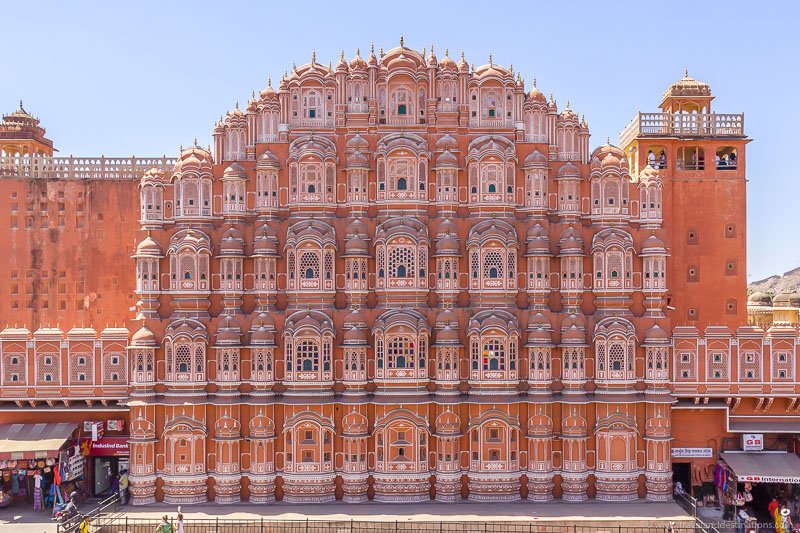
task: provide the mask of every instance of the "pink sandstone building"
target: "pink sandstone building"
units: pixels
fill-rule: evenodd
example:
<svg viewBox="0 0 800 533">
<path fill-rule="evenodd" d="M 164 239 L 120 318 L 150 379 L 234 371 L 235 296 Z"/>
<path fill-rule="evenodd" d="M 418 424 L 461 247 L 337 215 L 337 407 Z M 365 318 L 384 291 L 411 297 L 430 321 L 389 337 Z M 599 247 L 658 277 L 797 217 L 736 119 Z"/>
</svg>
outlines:
<svg viewBox="0 0 800 533">
<path fill-rule="evenodd" d="M 627 500 L 670 500 L 674 474 L 689 470 L 692 485 L 708 478 L 715 457 L 742 433 L 770 421 L 776 438 L 798 419 L 797 328 L 747 326 L 745 268 L 745 146 L 743 115 L 712 112 L 710 86 L 686 76 L 667 88 L 657 113 L 639 113 L 620 136 L 620 146 L 591 143 L 588 122 L 509 68 L 411 49 L 398 47 L 326 66 L 312 58 L 225 115 L 214 127 L 214 147 L 189 146 L 174 159 L 56 157 L 38 121 L 21 107 L 0 125 L 0 208 L 6 221 L 0 231 L 9 248 L 0 261 L 0 423 L 124 421 L 133 503 L 383 501 Z M 673 448 L 712 447 L 712 457 L 673 459 Z"/>
</svg>

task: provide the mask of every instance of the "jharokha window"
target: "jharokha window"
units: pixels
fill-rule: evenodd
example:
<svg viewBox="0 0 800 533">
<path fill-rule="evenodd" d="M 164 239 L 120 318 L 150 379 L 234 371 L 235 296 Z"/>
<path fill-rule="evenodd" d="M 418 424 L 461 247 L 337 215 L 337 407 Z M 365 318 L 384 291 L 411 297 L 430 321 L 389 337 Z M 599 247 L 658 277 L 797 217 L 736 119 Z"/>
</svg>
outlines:
<svg viewBox="0 0 800 533">
<path fill-rule="evenodd" d="M 427 379 L 428 347 L 428 338 L 430 333 L 425 317 L 415 311 L 387 311 L 376 320 L 375 331 L 376 378 L 380 380 L 393 380 L 397 379 L 411 381 Z"/>
<path fill-rule="evenodd" d="M 410 133 L 397 133 L 384 136 L 379 142 L 375 153 L 376 161 L 377 202 L 411 202 L 426 201 L 428 197 L 428 160 L 430 156 L 426 140 L 418 135 Z"/>
<path fill-rule="evenodd" d="M 289 204 L 332 204 L 335 200 L 335 185 L 336 148 L 332 141 L 324 137 L 316 137 L 308 135 L 298 138 L 291 143 L 287 160 L 289 169 Z"/>
<path fill-rule="evenodd" d="M 426 289 L 428 284 L 428 257 L 429 241 L 427 235 L 427 228 L 417 218 L 403 217 L 386 220 L 376 231 L 376 249 L 377 289 L 381 290 L 390 289 L 395 290 Z"/>
<path fill-rule="evenodd" d="M 287 232 L 286 251 L 288 276 L 288 289 L 294 291 L 334 291 L 335 261 L 336 246 L 334 229 L 327 223 L 317 220 L 309 220 L 293 224 Z"/>
<path fill-rule="evenodd" d="M 390 415 L 390 420 L 386 421 L 382 420 L 376 424 L 375 443 L 376 470 L 379 474 L 386 473 L 400 473 L 427 472 L 428 440 L 428 435 L 424 425 L 417 424 L 417 417 L 409 412 L 407 417 L 401 416 L 407 413 L 401 412 L 397 415 Z"/>
<path fill-rule="evenodd" d="M 297 311 L 289 317 L 285 325 L 284 345 L 285 363 L 285 379 L 286 383 L 320 385 L 332 383 L 333 375 L 332 369 L 333 331 L 332 324 L 328 316 L 318 311 Z"/>
<path fill-rule="evenodd" d="M 518 348 L 519 330 L 515 316 L 503 310 L 485 310 L 474 315 L 470 321 L 469 333 L 471 357 L 470 368 L 470 381 L 476 384 L 483 382 L 502 382 L 518 379 Z"/>
<path fill-rule="evenodd" d="M 470 292 L 516 290 L 517 262 L 516 233 L 512 226 L 502 220 L 488 220 L 479 223 L 471 229 L 468 244 L 470 264 Z"/>
<path fill-rule="evenodd" d="M 287 421 L 284 436 L 285 464 L 284 469 L 287 473 L 304 474 L 329 472 L 333 471 L 333 428 L 329 420 L 325 420 L 315 414 L 305 412 L 291 418 Z"/>
<path fill-rule="evenodd" d="M 181 231 L 173 235 L 168 253 L 170 260 L 170 287 L 172 291 L 206 291 L 210 289 L 209 281 L 210 241 L 207 235 L 198 231 L 190 229 Z"/>
</svg>

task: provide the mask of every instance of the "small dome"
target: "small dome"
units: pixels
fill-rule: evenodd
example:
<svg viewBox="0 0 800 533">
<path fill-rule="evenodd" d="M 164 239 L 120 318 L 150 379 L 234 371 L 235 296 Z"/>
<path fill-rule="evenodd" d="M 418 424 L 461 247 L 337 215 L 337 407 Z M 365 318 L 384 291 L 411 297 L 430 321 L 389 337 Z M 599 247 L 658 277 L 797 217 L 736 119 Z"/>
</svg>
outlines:
<svg viewBox="0 0 800 533">
<path fill-rule="evenodd" d="M 367 326 L 367 319 L 361 308 L 354 308 L 345 316 L 343 321 L 343 325 L 348 326 L 356 326 L 366 328 Z"/>
<path fill-rule="evenodd" d="M 523 168 L 546 168 L 548 165 L 548 160 L 546 156 L 537 150 L 535 150 L 527 156 L 524 161 Z"/>
<path fill-rule="evenodd" d="M 222 178 L 223 180 L 227 180 L 236 179 L 243 180 L 247 178 L 246 170 L 238 163 L 233 163 L 224 170 Z"/>
<path fill-rule="evenodd" d="M 769 306 L 773 305 L 772 299 L 768 293 L 756 291 L 749 295 L 747 301 L 748 305 Z"/>
<path fill-rule="evenodd" d="M 562 253 L 569 252 L 583 253 L 583 242 L 577 230 L 572 225 L 563 232 L 559 241 L 559 248 Z"/>
<path fill-rule="evenodd" d="M 645 342 L 652 341 L 669 342 L 671 339 L 669 333 L 659 326 L 658 324 L 654 324 L 652 327 L 645 331 L 643 338 Z"/>
<path fill-rule="evenodd" d="M 451 70 L 453 71 L 457 69 L 456 63 L 453 59 L 449 57 L 447 49 L 445 55 L 439 62 L 439 68 L 443 70 Z"/>
<path fill-rule="evenodd" d="M 440 329 L 437 328 L 435 336 L 435 340 L 436 344 L 456 344 L 460 342 L 458 325 L 457 323 L 453 325 L 447 325 Z"/>
<path fill-rule="evenodd" d="M 261 312 L 251 323 L 250 335 L 250 344 L 255 345 L 263 345 L 270 346 L 275 344 L 275 324 L 271 317 L 266 313 Z"/>
<path fill-rule="evenodd" d="M 219 345 L 237 345 L 240 343 L 242 334 L 241 329 L 237 321 L 229 316 L 227 316 L 220 321 L 217 329 L 216 342 Z"/>
<path fill-rule="evenodd" d="M 449 233 L 437 238 L 435 244 L 435 252 L 437 256 L 442 255 L 459 255 L 459 243 L 456 237 L 452 234 Z"/>
<path fill-rule="evenodd" d="M 557 178 L 563 179 L 566 178 L 580 178 L 580 172 L 578 168 L 573 164 L 571 162 L 567 162 L 558 169 Z"/>
<path fill-rule="evenodd" d="M 280 163 L 278 157 L 274 153 L 269 150 L 265 150 L 258 158 L 256 169 L 268 168 L 280 168 Z"/>
<path fill-rule="evenodd" d="M 536 224 L 529 227 L 526 238 L 527 244 L 527 249 L 526 253 L 529 255 L 533 255 L 550 254 L 550 246 L 549 237 L 546 229 L 538 222 Z"/>
<path fill-rule="evenodd" d="M 454 311 L 449 308 L 445 308 L 437 314 L 435 325 L 437 329 L 442 328 L 448 325 L 451 325 L 455 327 L 459 327 L 459 322 L 458 317 Z"/>
<path fill-rule="evenodd" d="M 704 82 L 692 78 L 688 75 L 688 71 L 685 71 L 683 78 L 672 84 L 665 92 L 663 96 L 664 100 L 670 97 L 695 97 L 699 96 L 706 97 L 711 96 L 711 92 L 710 85 Z"/>
<path fill-rule="evenodd" d="M 456 157 L 453 153 L 448 150 L 446 150 L 437 156 L 436 161 L 435 169 L 448 168 L 458 168 L 458 162 Z"/>
<path fill-rule="evenodd" d="M 585 343 L 585 332 L 574 325 L 573 325 L 562 333 L 562 343 L 567 344 L 580 344 Z"/>
<path fill-rule="evenodd" d="M 642 246 L 642 253 L 666 253 L 666 247 L 664 242 L 654 234 L 652 234 L 643 241 Z"/>
<path fill-rule="evenodd" d="M 159 244 L 148 234 L 138 245 L 136 249 L 136 256 L 146 256 L 161 257 L 162 255 L 161 249 Z"/>
<path fill-rule="evenodd" d="M 357 54 L 350 62 L 349 67 L 354 70 L 362 70 L 367 68 L 367 63 L 360 55 L 360 50 L 357 50 Z"/>
<path fill-rule="evenodd" d="M 356 151 L 349 155 L 348 156 L 346 162 L 346 168 L 347 170 L 360 168 L 363 169 L 369 169 L 369 162 L 367 158 L 360 150 L 356 150 Z"/>
<path fill-rule="evenodd" d="M 612 155 L 616 160 L 620 161 L 626 158 L 623 150 L 618 147 L 611 144 L 608 141 L 607 143 L 597 148 L 593 151 L 591 155 L 591 159 L 597 159 L 602 162 L 608 155 Z"/>
<path fill-rule="evenodd" d="M 441 137 L 437 140 L 435 150 L 438 152 L 442 152 L 447 150 L 454 151 L 458 151 L 458 141 L 453 137 L 447 133 Z"/>
<path fill-rule="evenodd" d="M 155 336 L 152 331 L 145 326 L 143 326 L 135 332 L 131 339 L 131 346 L 151 346 L 155 347 L 158 344 Z"/>
<path fill-rule="evenodd" d="M 258 255 L 262 256 L 267 255 L 278 255 L 278 240 L 274 229 L 268 224 L 264 224 L 257 228 L 254 237 L 254 255 Z"/>
<path fill-rule="evenodd" d="M 362 236 L 357 234 L 346 240 L 344 256 L 362 256 L 369 255 L 368 245 Z"/>
<path fill-rule="evenodd" d="M 536 87 L 536 82 L 535 79 L 533 85 L 527 96 L 528 100 L 546 103 L 546 98 L 544 94 Z"/>
<path fill-rule="evenodd" d="M 361 235 L 364 239 L 368 238 L 368 232 L 366 224 L 359 218 L 355 218 L 346 226 L 345 231 L 345 236 Z"/>
<path fill-rule="evenodd" d="M 231 227 L 224 232 L 220 240 L 220 255 L 242 255 L 244 252 L 244 242 L 240 231 L 234 227 Z"/>
<path fill-rule="evenodd" d="M 189 171 L 210 173 L 212 169 L 212 160 L 210 152 L 198 146 L 194 145 L 180 152 L 178 160 L 174 167 L 174 173 L 180 173 Z"/>
<path fill-rule="evenodd" d="M 537 313 L 529 319 L 527 331 L 528 331 L 528 345 L 539 345 L 552 343 L 552 329 L 549 321 L 546 316 L 541 313 Z"/>
<path fill-rule="evenodd" d="M 458 235 L 458 229 L 455 223 L 449 218 L 444 218 L 439 226 L 437 234 L 440 235 L 449 234 Z"/>
<path fill-rule="evenodd" d="M 148 184 L 159 183 L 163 183 L 164 179 L 164 173 L 162 169 L 154 167 L 146 171 L 143 175 L 140 181 L 142 185 Z"/>
<path fill-rule="evenodd" d="M 346 144 L 346 151 L 360 151 L 364 152 L 368 151 L 369 147 L 369 142 L 364 138 L 358 134 L 349 139 Z"/>
<path fill-rule="evenodd" d="M 364 328 L 354 326 L 350 326 L 352 327 L 346 331 L 343 338 L 343 343 L 349 345 L 366 345 L 368 339 L 367 330 Z"/>
</svg>

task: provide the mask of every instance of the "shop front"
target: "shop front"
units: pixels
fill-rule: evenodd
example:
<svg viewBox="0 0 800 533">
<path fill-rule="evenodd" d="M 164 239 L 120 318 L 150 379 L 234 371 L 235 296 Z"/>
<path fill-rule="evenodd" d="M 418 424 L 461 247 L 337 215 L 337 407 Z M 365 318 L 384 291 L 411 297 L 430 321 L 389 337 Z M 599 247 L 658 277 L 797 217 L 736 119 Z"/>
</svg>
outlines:
<svg viewBox="0 0 800 533">
<path fill-rule="evenodd" d="M 102 497 L 109 496 L 113 478 L 128 470 L 129 456 L 129 436 L 104 436 L 94 440 L 88 437 L 81 438 L 81 454 L 86 457 L 86 475 L 93 497 Z"/>
<path fill-rule="evenodd" d="M 37 424 L 8 424 L 0 425 L 0 475 L 2 479 L 0 486 L 0 507 L 6 507 L 17 504 L 31 505 L 34 510 L 41 510 L 63 501 L 63 493 L 61 489 L 64 483 L 73 483 L 81 477 L 83 470 L 82 458 L 73 444 L 77 426 L 73 423 L 39 423 Z"/>
<path fill-rule="evenodd" d="M 782 451 L 765 451 L 730 451 L 721 453 L 715 471 L 715 483 L 721 502 L 729 508 L 729 516 L 745 523 L 776 524 L 776 529 L 780 531 L 790 524 L 800 523 L 800 458 L 793 453 Z"/>
</svg>

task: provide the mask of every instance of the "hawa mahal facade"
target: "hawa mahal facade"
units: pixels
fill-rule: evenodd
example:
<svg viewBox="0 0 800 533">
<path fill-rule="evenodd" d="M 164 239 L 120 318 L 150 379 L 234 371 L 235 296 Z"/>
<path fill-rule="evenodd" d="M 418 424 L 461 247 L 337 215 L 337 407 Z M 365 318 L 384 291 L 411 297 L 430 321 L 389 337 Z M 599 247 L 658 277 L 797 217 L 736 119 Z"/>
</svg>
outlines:
<svg viewBox="0 0 800 533">
<path fill-rule="evenodd" d="M 668 87 L 657 113 L 639 113 L 620 136 L 620 147 L 606 143 L 592 150 L 588 122 L 492 60 L 483 67 L 407 47 L 396 48 L 324 67 L 313 58 L 226 115 L 214 126 L 214 147 L 189 146 L 175 158 L 58 158 L 38 121 L 21 106 L 0 126 L 0 208 L 6 222 L 0 230 L 9 248 L 0 261 L 0 380 L 0 422 L 126 419 L 129 439 L 132 503 L 379 501 L 383 502 L 549 500 L 666 500 L 672 498 L 672 447 L 712 446 L 716 455 L 748 423 L 798 412 L 796 328 L 747 326 L 745 260 L 745 145 L 742 115 L 712 113 L 710 87 L 687 76 Z M 707 479 L 713 458 L 691 459 L 693 481 Z"/>
</svg>

